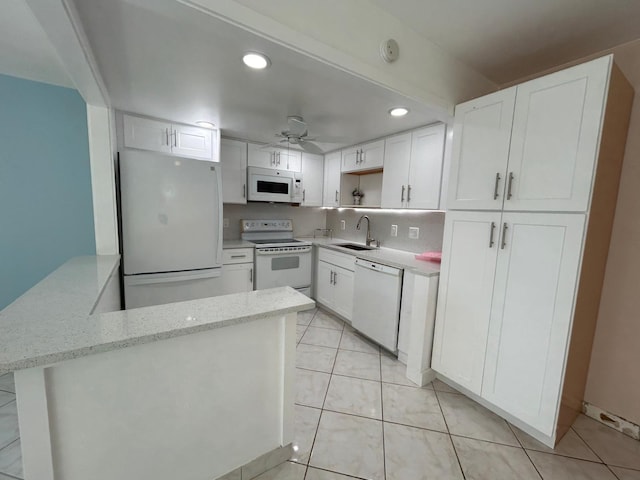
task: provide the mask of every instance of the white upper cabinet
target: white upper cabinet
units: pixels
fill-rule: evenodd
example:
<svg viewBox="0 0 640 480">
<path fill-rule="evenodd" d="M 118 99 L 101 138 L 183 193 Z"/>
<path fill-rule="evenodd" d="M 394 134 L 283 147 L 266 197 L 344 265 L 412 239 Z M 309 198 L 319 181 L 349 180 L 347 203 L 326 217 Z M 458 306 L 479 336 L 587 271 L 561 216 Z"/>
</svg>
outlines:
<svg viewBox="0 0 640 480">
<path fill-rule="evenodd" d="M 248 166 L 299 172 L 301 171 L 301 151 L 289 150 L 273 147 L 266 147 L 263 145 L 249 143 L 248 146 Z"/>
<path fill-rule="evenodd" d="M 173 125 L 173 140 L 172 153 L 182 156 L 202 159 L 207 160 L 220 161 L 213 153 L 219 151 L 215 144 L 218 142 L 218 131 L 196 127 L 180 125 Z"/>
<path fill-rule="evenodd" d="M 597 156 L 611 61 L 608 56 L 600 59 L 527 82 L 517 87 L 517 91 L 507 178 L 507 191 L 504 210 L 555 211 L 584 211 L 588 209 L 595 163 Z"/>
<path fill-rule="evenodd" d="M 339 151 L 325 155 L 324 166 L 324 177 L 323 206 L 328 207 L 340 207 L 341 165 L 341 152 Z"/>
<path fill-rule="evenodd" d="M 585 216 L 580 214 L 520 213 L 505 212 L 502 217 L 500 251 L 498 255 L 482 391 L 482 397 L 546 435 L 552 435 L 555 430 L 555 421 L 563 375 L 563 369 L 576 292 Z M 475 302 L 471 297 L 459 300 L 472 306 Z"/>
<path fill-rule="evenodd" d="M 611 61 L 608 56 L 524 83 L 520 85 L 456 106 L 453 152 L 449 184 L 448 208 L 453 209 L 482 209 L 532 211 L 564 211 L 583 212 L 588 210 L 595 164 L 598 153 Z"/>
<path fill-rule="evenodd" d="M 348 172 L 372 170 L 383 169 L 384 158 L 385 140 L 380 140 L 342 150 L 342 172 Z"/>
<path fill-rule="evenodd" d="M 219 161 L 218 155 L 219 131 L 215 130 L 169 123 L 124 114 L 123 119 L 124 146 L 134 148 L 172 154 L 180 156 L 212 161 Z"/>
<path fill-rule="evenodd" d="M 303 184 L 302 199 L 301 206 L 323 206 L 323 197 L 324 157 L 319 155 L 304 152 L 302 154 L 302 180 Z"/>
<path fill-rule="evenodd" d="M 443 244 L 443 257 L 439 287 L 432 359 L 432 366 L 435 370 L 473 392 L 479 394 L 481 390 L 486 346 L 491 310 L 491 304 L 497 257 L 500 246 L 499 241 L 501 212 L 463 212 L 451 211 L 446 214 Z"/>
<path fill-rule="evenodd" d="M 223 199 L 223 203 L 246 204 L 247 200 L 247 143 L 239 141 L 226 139 L 222 139 L 220 145 L 220 158 L 222 169 L 222 177 Z"/>
<path fill-rule="evenodd" d="M 452 209 L 473 209 L 498 210 L 502 209 L 503 199 L 516 92 L 516 87 L 512 87 L 456 106 L 454 122 L 452 162 L 450 172 L 447 208 Z"/>
<path fill-rule="evenodd" d="M 441 124 L 386 138 L 381 207 L 386 208 L 401 208 L 438 209 L 439 205 L 444 147 L 446 126 Z"/>
<path fill-rule="evenodd" d="M 171 153 L 172 145 L 172 126 L 170 123 L 152 120 L 145 118 L 123 115 L 124 145 L 128 147 L 167 153 Z"/>
<path fill-rule="evenodd" d="M 407 206 L 407 187 L 409 183 L 409 174 L 411 158 L 411 133 L 406 133 L 387 138 L 385 141 L 384 166 L 381 201 L 381 208 L 403 208 Z"/>
</svg>

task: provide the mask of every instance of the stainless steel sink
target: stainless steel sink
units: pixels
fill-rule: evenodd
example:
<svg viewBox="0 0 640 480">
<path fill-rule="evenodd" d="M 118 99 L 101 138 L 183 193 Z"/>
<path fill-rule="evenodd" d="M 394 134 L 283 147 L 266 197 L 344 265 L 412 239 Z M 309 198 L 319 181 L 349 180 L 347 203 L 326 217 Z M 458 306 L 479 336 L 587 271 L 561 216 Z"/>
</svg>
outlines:
<svg viewBox="0 0 640 480">
<path fill-rule="evenodd" d="M 376 248 L 374 247 L 373 247 L 361 245 L 350 243 L 344 243 L 342 244 L 334 244 L 334 246 L 336 246 L 353 250 L 359 251 L 368 250 L 372 250 Z"/>
</svg>

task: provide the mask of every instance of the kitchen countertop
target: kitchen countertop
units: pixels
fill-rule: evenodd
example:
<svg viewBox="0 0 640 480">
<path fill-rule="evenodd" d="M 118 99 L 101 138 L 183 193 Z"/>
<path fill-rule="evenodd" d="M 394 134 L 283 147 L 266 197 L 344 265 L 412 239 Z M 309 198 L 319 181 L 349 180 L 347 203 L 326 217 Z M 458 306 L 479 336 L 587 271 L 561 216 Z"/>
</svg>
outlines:
<svg viewBox="0 0 640 480">
<path fill-rule="evenodd" d="M 0 337 L 2 344 L 0 355 L 0 374 L 11 371 L 45 365 L 89 355 L 246 322 L 261 318 L 305 310 L 314 306 L 314 301 L 288 287 L 284 287 L 107 313 L 91 314 L 95 304 L 111 275 L 119 264 L 120 256 L 89 256 L 71 259 L 7 307 L 0 312 Z"/>
<path fill-rule="evenodd" d="M 338 238 L 320 237 L 315 238 L 311 237 L 297 237 L 301 240 L 311 241 L 314 245 L 325 247 L 337 251 L 355 256 L 362 259 L 380 263 L 394 267 L 409 270 L 414 273 L 425 276 L 437 276 L 440 272 L 440 264 L 438 263 L 419 260 L 415 259 L 416 253 L 382 247 L 378 249 L 358 251 L 336 246 L 335 244 L 344 243 L 350 243 L 362 245 L 361 243 Z"/>
<path fill-rule="evenodd" d="M 254 243 L 243 240 L 224 240 L 223 243 L 223 249 L 227 249 L 248 248 L 254 248 L 255 244 Z"/>
</svg>

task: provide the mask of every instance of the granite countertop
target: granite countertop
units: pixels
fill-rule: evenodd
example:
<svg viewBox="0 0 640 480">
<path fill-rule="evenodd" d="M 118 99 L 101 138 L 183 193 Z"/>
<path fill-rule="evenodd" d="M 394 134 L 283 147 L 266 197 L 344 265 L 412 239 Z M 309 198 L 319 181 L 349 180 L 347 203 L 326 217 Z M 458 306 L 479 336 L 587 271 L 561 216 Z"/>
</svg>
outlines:
<svg viewBox="0 0 640 480">
<path fill-rule="evenodd" d="M 243 240 L 224 240 L 223 243 L 223 249 L 227 249 L 248 248 L 254 248 L 255 244 L 254 243 Z"/>
<path fill-rule="evenodd" d="M 394 267 L 409 270 L 414 273 L 425 276 L 437 276 L 440 272 L 440 264 L 438 263 L 419 260 L 415 259 L 416 253 L 382 247 L 371 250 L 356 251 L 341 247 L 336 246 L 335 244 L 346 243 L 361 244 L 361 243 L 338 238 L 320 237 L 315 238 L 311 237 L 297 237 L 301 240 L 310 241 L 315 245 L 324 247 L 344 253 L 349 254 L 362 259 L 380 263 Z"/>
<path fill-rule="evenodd" d="M 246 322 L 273 315 L 279 315 L 312 308 L 316 303 L 289 287 L 284 287 L 107 313 L 91 314 L 95 304 L 108 280 L 119 264 L 119 256 L 74 257 L 6 308 L 0 312 L 0 374 L 11 371 L 45 365 L 93 354 Z"/>
</svg>

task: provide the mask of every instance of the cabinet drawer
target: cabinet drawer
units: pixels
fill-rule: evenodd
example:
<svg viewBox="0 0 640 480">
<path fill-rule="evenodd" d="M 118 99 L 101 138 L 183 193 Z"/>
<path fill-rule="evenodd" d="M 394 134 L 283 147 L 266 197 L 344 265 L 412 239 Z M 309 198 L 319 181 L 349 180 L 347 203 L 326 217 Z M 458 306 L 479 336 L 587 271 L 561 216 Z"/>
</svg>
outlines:
<svg viewBox="0 0 640 480">
<path fill-rule="evenodd" d="M 338 252 L 320 247 L 318 254 L 318 260 L 326 262 L 331 264 L 337 266 L 341 267 L 352 272 L 355 271 L 355 256 Z"/>
<path fill-rule="evenodd" d="M 223 250 L 223 264 L 226 265 L 240 263 L 253 263 L 254 248 L 237 248 L 235 249 L 227 249 Z"/>
</svg>

